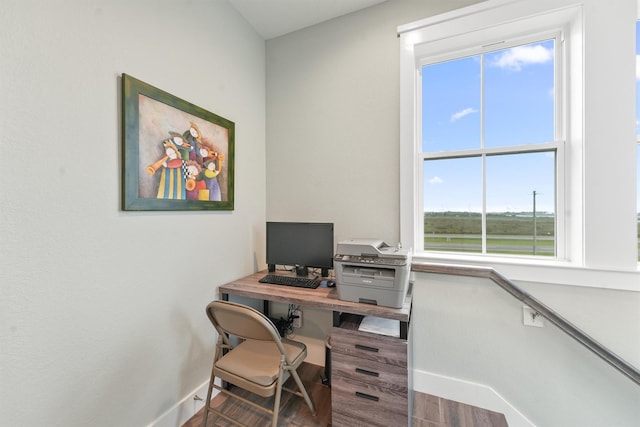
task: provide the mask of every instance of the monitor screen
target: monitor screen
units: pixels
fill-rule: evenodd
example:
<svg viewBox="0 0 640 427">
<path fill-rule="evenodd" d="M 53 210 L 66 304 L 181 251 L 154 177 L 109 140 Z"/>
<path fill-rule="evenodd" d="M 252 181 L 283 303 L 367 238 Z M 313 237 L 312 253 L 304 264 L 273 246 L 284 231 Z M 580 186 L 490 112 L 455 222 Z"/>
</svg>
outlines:
<svg viewBox="0 0 640 427">
<path fill-rule="evenodd" d="M 334 223 L 273 222 L 266 222 L 266 259 L 270 271 L 275 271 L 275 265 L 322 268 L 324 277 L 328 269 L 333 268 L 334 243 Z"/>
</svg>

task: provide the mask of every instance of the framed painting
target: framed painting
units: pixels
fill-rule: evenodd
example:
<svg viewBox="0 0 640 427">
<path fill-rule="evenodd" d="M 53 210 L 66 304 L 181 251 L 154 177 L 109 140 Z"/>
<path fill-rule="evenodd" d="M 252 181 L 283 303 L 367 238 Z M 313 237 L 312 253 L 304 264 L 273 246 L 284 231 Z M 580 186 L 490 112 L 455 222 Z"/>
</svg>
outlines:
<svg viewBox="0 0 640 427">
<path fill-rule="evenodd" d="M 122 78 L 123 174 L 123 189 L 122 208 L 127 211 L 154 210 L 234 210 L 234 149 L 235 123 L 123 73 Z"/>
</svg>

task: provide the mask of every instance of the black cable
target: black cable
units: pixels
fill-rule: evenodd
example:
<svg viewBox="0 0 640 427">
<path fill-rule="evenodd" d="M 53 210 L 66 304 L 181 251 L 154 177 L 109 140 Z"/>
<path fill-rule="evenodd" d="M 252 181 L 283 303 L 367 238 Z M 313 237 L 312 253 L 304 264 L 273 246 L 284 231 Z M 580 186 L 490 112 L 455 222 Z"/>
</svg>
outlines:
<svg viewBox="0 0 640 427">
<path fill-rule="evenodd" d="M 293 333 L 293 324 L 294 320 L 299 316 L 294 315 L 296 311 L 299 310 L 299 305 L 289 304 L 287 318 L 285 322 L 284 337 Z"/>
</svg>

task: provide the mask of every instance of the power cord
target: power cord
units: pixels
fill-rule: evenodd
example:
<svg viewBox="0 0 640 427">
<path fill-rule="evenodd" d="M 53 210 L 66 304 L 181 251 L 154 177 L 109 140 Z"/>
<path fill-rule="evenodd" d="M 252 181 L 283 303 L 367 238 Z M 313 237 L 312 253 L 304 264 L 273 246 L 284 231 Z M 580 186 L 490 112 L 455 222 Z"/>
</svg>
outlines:
<svg viewBox="0 0 640 427">
<path fill-rule="evenodd" d="M 281 337 L 285 337 L 293 333 L 293 323 L 299 316 L 295 315 L 295 311 L 299 310 L 299 305 L 289 304 L 288 311 L 286 319 L 282 317 L 278 319 L 273 321 Z"/>
</svg>

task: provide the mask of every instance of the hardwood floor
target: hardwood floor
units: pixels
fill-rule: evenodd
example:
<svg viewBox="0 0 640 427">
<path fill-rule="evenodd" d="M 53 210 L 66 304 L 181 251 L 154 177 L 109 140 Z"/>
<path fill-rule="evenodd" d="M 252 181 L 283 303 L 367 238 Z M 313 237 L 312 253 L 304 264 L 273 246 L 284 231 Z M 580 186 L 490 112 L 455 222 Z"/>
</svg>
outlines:
<svg viewBox="0 0 640 427">
<path fill-rule="evenodd" d="M 505 416 L 499 413 L 430 395 L 419 393 L 414 393 L 413 427 L 506 427 L 508 426 Z"/>
<path fill-rule="evenodd" d="M 316 408 L 317 416 L 313 416 L 303 399 L 285 391 L 282 392 L 279 419 L 279 426 L 304 427 L 323 427 L 331 425 L 331 401 L 330 388 L 322 384 L 320 375 L 324 368 L 320 366 L 310 364 L 305 362 L 299 367 L 298 372 Z M 213 407 L 246 425 L 254 427 L 271 426 L 270 416 L 238 400 L 219 393 L 212 401 Z M 263 398 L 235 387 L 232 391 L 254 402 L 266 407 L 273 408 L 274 398 Z M 209 413 L 206 427 L 230 427 L 236 425 L 213 413 Z M 181 427 L 201 427 L 204 409 L 201 409 Z M 293 390 L 297 389 L 294 380 L 290 377 L 285 386 Z"/>
<path fill-rule="evenodd" d="M 414 412 L 412 422 L 413 427 L 508 427 L 504 415 L 467 405 L 420 393 L 414 393 Z M 320 375 L 324 367 L 303 363 L 298 371 L 300 376 L 316 407 L 317 416 L 313 417 L 304 400 L 287 392 L 283 392 L 279 420 L 279 426 L 296 427 L 331 427 L 331 388 L 322 384 Z M 212 406 L 244 424 L 254 427 L 271 426 L 269 416 L 235 399 L 220 394 L 212 400 Z M 273 398 L 261 398 L 236 388 L 232 390 L 254 402 L 267 407 L 273 407 Z M 207 427 L 230 427 L 236 425 L 210 412 L 207 422 Z M 203 408 L 191 418 L 181 427 L 201 427 Z M 297 389 L 291 378 L 287 383 L 288 388 Z"/>
</svg>

